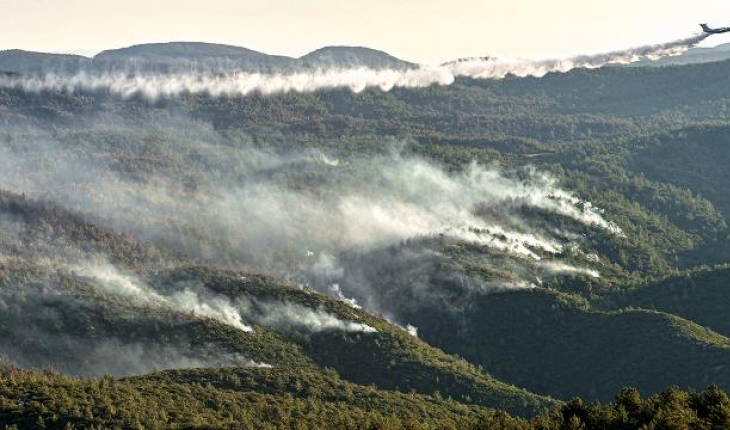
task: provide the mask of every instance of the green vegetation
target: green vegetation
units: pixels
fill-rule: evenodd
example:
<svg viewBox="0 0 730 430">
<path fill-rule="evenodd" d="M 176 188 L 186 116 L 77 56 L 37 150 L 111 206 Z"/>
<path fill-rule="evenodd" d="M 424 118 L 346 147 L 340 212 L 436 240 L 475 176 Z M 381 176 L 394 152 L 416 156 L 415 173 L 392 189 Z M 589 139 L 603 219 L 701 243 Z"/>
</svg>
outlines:
<svg viewBox="0 0 730 430">
<path fill-rule="evenodd" d="M 124 428 L 248 428 L 257 429 L 324 428 L 369 429 L 467 429 L 541 430 L 591 428 L 700 428 L 724 428 L 730 425 L 730 398 L 714 386 L 700 393 L 688 393 L 672 388 L 643 400 L 636 389 L 622 389 L 613 403 L 588 405 L 576 398 L 550 412 L 536 416 L 528 421 L 513 418 L 503 413 L 465 406 L 438 396 L 393 393 L 343 382 L 334 372 L 315 373 L 260 369 L 253 370 L 235 369 L 172 371 L 124 380 L 103 379 L 78 379 L 52 373 L 29 372 L 10 367 L 0 370 L 0 421 L 7 429 Z"/>
<path fill-rule="evenodd" d="M 625 386 L 634 386 L 645 392 L 657 392 L 670 385 L 699 389 L 710 383 L 716 383 L 726 389 L 730 388 L 730 375 L 724 365 L 730 356 L 730 340 L 696 324 L 672 315 L 640 309 L 607 312 L 596 310 L 583 302 L 556 292 L 531 291 L 499 294 L 476 300 L 462 324 L 466 327 L 458 337 L 453 336 L 454 329 L 445 324 L 426 325 L 427 319 L 415 321 L 423 328 L 424 340 L 466 358 L 470 362 L 481 365 L 499 379 L 510 381 L 531 391 L 566 399 L 573 395 L 604 401 L 610 400 L 615 392 Z"/>
<path fill-rule="evenodd" d="M 0 172 L 0 361 L 11 362 L 0 370 L 0 427 L 33 428 L 430 428 L 576 429 L 581 428 L 727 428 L 730 404 L 722 390 L 730 390 L 730 324 L 725 317 L 730 301 L 730 196 L 727 189 L 730 135 L 730 61 L 677 67 L 580 70 L 538 78 L 486 81 L 461 79 L 449 87 L 353 93 L 343 90 L 273 96 L 219 97 L 185 95 L 151 102 L 137 95 L 124 100 L 102 92 L 26 92 L 0 89 L 0 156 L 17 157 Z M 253 183 L 310 197 L 359 180 L 356 161 L 373 169 L 388 155 L 426 159 L 457 176 L 472 162 L 501 168 L 512 177 L 528 177 L 532 166 L 553 176 L 560 187 L 603 210 L 603 216 L 623 231 L 616 234 L 516 200 L 497 207 L 465 208 L 485 218 L 518 214 L 517 230 L 555 233 L 564 247 L 554 255 L 538 249 L 539 263 L 461 239 L 416 235 L 381 248 L 366 246 L 340 253 L 323 274 L 304 273 L 302 258 L 310 258 L 309 243 L 294 243 L 295 227 L 281 226 L 282 248 L 269 252 L 269 238 L 242 231 L 247 222 L 210 225 L 207 210 L 243 210 L 240 184 Z M 316 275 L 330 282 L 341 270 L 353 275 L 337 285 L 365 308 L 316 292 Z M 325 324 L 260 318 L 271 305 L 324 316 Z M 96 188 L 89 169 L 107 172 L 120 203 Z M 154 205 L 176 199 L 206 202 L 180 216 L 176 206 Z M 240 327 L 219 316 L 224 303 L 242 308 Z M 308 207 L 293 197 L 290 204 L 268 214 L 273 219 Z M 122 287 L 154 292 L 147 302 L 124 296 Z M 116 269 L 108 278 L 89 275 L 85 266 Z M 209 298 L 205 311 L 182 299 Z M 418 339 L 392 323 L 417 326 Z M 548 269 L 555 260 L 578 270 Z M 99 367 L 100 362 L 114 358 L 119 366 Z M 370 185 L 386 189 L 392 177 Z M 62 372 L 21 370 L 52 367 Z"/>
</svg>

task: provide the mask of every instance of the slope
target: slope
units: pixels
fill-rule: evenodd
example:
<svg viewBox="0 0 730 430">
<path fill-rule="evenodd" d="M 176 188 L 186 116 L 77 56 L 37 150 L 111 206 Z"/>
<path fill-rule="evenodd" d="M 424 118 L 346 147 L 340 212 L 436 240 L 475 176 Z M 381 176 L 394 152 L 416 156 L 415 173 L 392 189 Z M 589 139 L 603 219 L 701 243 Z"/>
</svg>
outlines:
<svg viewBox="0 0 730 430">
<path fill-rule="evenodd" d="M 634 310 L 611 312 L 596 311 L 577 299 L 550 291 L 535 290 L 497 294 L 477 299 L 460 319 L 454 319 L 449 323 L 435 323 L 439 318 L 433 315 L 411 315 L 410 320 L 419 325 L 424 340 L 485 367 L 497 377 L 536 392 L 563 398 L 579 395 L 584 398 L 605 401 L 613 398 L 613 393 L 624 386 L 633 386 L 644 392 L 655 393 L 670 385 L 700 389 L 712 383 L 730 388 L 730 370 L 724 365 L 730 356 L 730 341 L 726 338 L 679 317 L 652 311 Z"/>
<path fill-rule="evenodd" d="M 21 428 L 63 428 L 67 426 L 115 428 L 143 427 L 152 429 L 173 427 L 188 428 L 322 428 L 326 426 L 340 428 L 388 428 L 392 429 L 433 427 L 462 429 L 497 423 L 518 426 L 520 422 L 505 415 L 428 396 L 387 392 L 348 383 L 332 372 L 317 372 L 280 369 L 235 369 L 172 371 L 127 380 L 101 379 L 78 379 L 51 373 L 30 372 L 0 367 L 0 423 Z"/>
<path fill-rule="evenodd" d="M 721 184 L 730 184 L 730 176 L 727 167 L 730 162 L 730 153 L 728 149 L 730 142 L 730 126 L 699 126 L 684 128 L 674 132 L 652 136 L 634 143 L 637 148 L 626 160 L 627 168 L 636 173 L 641 173 L 654 180 L 674 184 L 709 199 L 726 218 L 730 217 L 730 196 Z"/>
<path fill-rule="evenodd" d="M 656 310 L 677 315 L 706 327 L 725 336 L 730 336 L 730 323 L 725 316 L 726 311 L 730 303 L 730 269 L 726 268 L 701 269 L 669 277 L 665 279 L 606 296 L 601 301 L 602 305 L 615 309 L 619 308 L 632 307 Z"/>
<path fill-rule="evenodd" d="M 268 366 L 316 371 L 328 365 L 348 379 L 364 385 L 374 384 L 383 389 L 431 394 L 437 391 L 463 402 L 504 409 L 527 416 L 554 403 L 495 380 L 464 361 L 437 350 L 389 323 L 327 296 L 288 285 L 271 278 L 248 273 L 222 271 L 202 266 L 180 267 L 189 257 L 172 256 L 124 235 L 96 227 L 64 209 L 4 192 L 0 233 L 2 252 L 0 260 L 0 353 L 12 362 L 31 367 L 52 366 L 72 374 L 140 374 L 159 368 L 241 366 Z"/>
</svg>

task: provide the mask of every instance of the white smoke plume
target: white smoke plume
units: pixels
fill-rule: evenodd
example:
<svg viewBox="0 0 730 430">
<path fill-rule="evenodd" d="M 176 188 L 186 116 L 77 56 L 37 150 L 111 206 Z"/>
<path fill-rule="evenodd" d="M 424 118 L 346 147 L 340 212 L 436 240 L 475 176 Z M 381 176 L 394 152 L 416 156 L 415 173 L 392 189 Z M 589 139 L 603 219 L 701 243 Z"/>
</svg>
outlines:
<svg viewBox="0 0 730 430">
<path fill-rule="evenodd" d="M 247 316 L 261 325 L 282 329 L 292 328 L 303 329 L 313 333 L 328 331 L 336 331 L 370 333 L 376 333 L 376 329 L 366 324 L 341 319 L 334 315 L 323 310 L 314 310 L 298 304 L 282 302 L 253 302 L 242 299 L 238 303 Z"/>
<path fill-rule="evenodd" d="M 581 267 L 577 267 L 569 265 L 565 263 L 556 261 L 546 261 L 544 262 L 540 262 L 538 266 L 549 273 L 557 274 L 561 274 L 586 275 L 595 278 L 599 278 L 600 274 L 598 271 L 591 269 Z"/>
<path fill-rule="evenodd" d="M 414 337 L 418 337 L 418 328 L 410 324 L 409 323 L 406 327 L 406 331 L 412 336 Z"/>
<path fill-rule="evenodd" d="M 629 64 L 643 59 L 656 60 L 664 57 L 680 55 L 707 38 L 709 34 L 701 34 L 692 37 L 655 45 L 649 45 L 593 55 L 584 55 L 567 58 L 535 61 L 523 59 L 475 58 L 468 58 L 442 64 L 442 67 L 448 67 L 454 77 L 461 76 L 482 79 L 499 79 L 511 74 L 520 77 L 534 76 L 540 77 L 553 72 L 566 72 L 578 68 L 594 69 L 613 64 Z"/>
<path fill-rule="evenodd" d="M 95 345 L 86 352 L 86 361 L 83 375 L 111 375 L 119 377 L 146 374 L 151 372 L 172 369 L 223 367 L 230 366 L 272 368 L 270 364 L 257 362 L 236 354 L 216 354 L 212 357 L 201 357 L 182 350 L 178 347 L 166 345 L 151 345 L 140 343 L 126 343 L 116 340 L 106 340 Z M 68 373 L 79 374 L 79 367 L 68 369 Z"/>
<path fill-rule="evenodd" d="M 361 306 L 358 304 L 356 299 L 346 297 L 342 291 L 340 285 L 337 283 L 331 283 L 327 288 L 327 294 L 340 300 L 352 307 L 356 309 L 361 309 Z"/>
<path fill-rule="evenodd" d="M 402 325 L 395 322 L 390 318 L 386 318 L 387 321 L 391 324 L 406 332 L 410 335 L 414 337 L 418 338 L 418 328 L 410 324 Z"/>
<path fill-rule="evenodd" d="M 202 345 L 197 348 L 186 348 L 181 345 L 171 345 L 136 342 L 126 342 L 116 339 L 91 340 L 70 337 L 62 333 L 47 333 L 33 332 L 37 339 L 52 351 L 56 348 L 62 350 L 69 348 L 77 353 L 77 357 L 67 357 L 63 359 L 53 354 L 35 354 L 21 351 L 17 348 L 4 348 L 0 345 L 0 365 L 5 361 L 27 368 L 53 368 L 72 375 L 91 376 L 110 375 L 120 377 L 148 374 L 152 372 L 173 369 L 224 367 L 232 366 L 247 367 L 272 368 L 270 364 L 253 361 L 238 354 L 216 352 L 211 354 L 205 354 L 217 350 L 215 345 Z"/>
<path fill-rule="evenodd" d="M 185 313 L 191 313 L 196 316 L 213 319 L 246 332 L 253 332 L 253 328 L 243 323 L 242 314 L 261 325 L 269 327 L 292 327 L 303 328 L 311 332 L 334 330 L 371 333 L 377 330 L 365 324 L 342 320 L 331 314 L 320 310 L 313 310 L 297 304 L 286 303 L 258 302 L 254 305 L 246 299 L 238 299 L 235 303 L 226 298 L 203 293 L 201 288 L 187 288 L 166 294 L 154 290 L 135 277 L 123 274 L 111 265 L 88 264 L 71 267 L 74 273 L 95 280 L 94 285 L 104 292 L 129 299 L 137 304 L 152 307 L 158 306 Z"/>
<path fill-rule="evenodd" d="M 135 277 L 121 273 L 112 265 L 87 264 L 70 267 L 71 271 L 81 276 L 88 277 L 94 281 L 94 285 L 106 293 L 123 297 L 137 304 L 145 306 L 166 308 L 180 312 L 189 313 L 200 317 L 213 319 L 246 332 L 254 332 L 251 327 L 243 323 L 240 311 L 233 306 L 229 300 L 222 297 L 204 297 L 197 292 L 189 289 L 172 293 L 168 295 L 156 291 L 145 285 Z"/>
<path fill-rule="evenodd" d="M 60 91 L 108 91 L 118 96 L 127 97 L 138 94 L 152 100 L 184 94 L 206 94 L 214 97 L 223 96 L 245 96 L 253 93 L 272 94 L 295 92 L 300 93 L 339 88 L 346 88 L 358 93 L 368 88 L 378 88 L 385 92 L 395 88 L 419 88 L 434 85 L 451 85 L 459 76 L 480 79 L 501 79 L 508 75 L 540 77 L 552 72 L 566 72 L 575 68 L 596 68 L 611 64 L 626 64 L 646 58 L 653 60 L 667 56 L 679 55 L 708 37 L 707 33 L 692 37 L 661 44 L 645 46 L 601 54 L 579 56 L 561 59 L 536 61 L 520 59 L 505 59 L 485 57 L 459 60 L 435 66 L 427 66 L 406 70 L 376 70 L 363 67 L 348 69 L 336 69 L 279 73 L 256 73 L 246 72 L 149 74 L 123 73 L 104 73 L 82 72 L 74 75 L 50 74 L 39 76 L 0 76 L 0 87 L 21 89 L 27 91 L 55 90 Z"/>
<path fill-rule="evenodd" d="M 153 293 L 133 276 L 126 276 L 103 264 L 89 263 L 75 267 L 77 276 L 82 272 L 89 277 L 81 284 L 63 282 L 72 269 L 65 263 L 55 263 L 44 259 L 39 265 L 27 262 L 23 269 L 23 278 L 11 281 L 5 278 L 0 286 L 0 360 L 7 358 L 27 368 L 52 368 L 74 375 L 100 375 L 129 376 L 167 369 L 231 366 L 258 367 L 272 367 L 266 363 L 258 362 L 215 343 L 201 343 L 199 339 L 192 340 L 180 331 L 187 319 L 181 315 L 159 318 L 156 312 L 126 312 L 125 307 L 109 306 L 107 300 L 117 296 L 135 306 L 148 306 L 155 310 L 169 307 L 161 296 Z M 84 289 L 77 289 L 82 284 L 96 289 L 106 300 L 98 301 Z M 163 299 L 161 304 L 154 299 Z"/>
</svg>

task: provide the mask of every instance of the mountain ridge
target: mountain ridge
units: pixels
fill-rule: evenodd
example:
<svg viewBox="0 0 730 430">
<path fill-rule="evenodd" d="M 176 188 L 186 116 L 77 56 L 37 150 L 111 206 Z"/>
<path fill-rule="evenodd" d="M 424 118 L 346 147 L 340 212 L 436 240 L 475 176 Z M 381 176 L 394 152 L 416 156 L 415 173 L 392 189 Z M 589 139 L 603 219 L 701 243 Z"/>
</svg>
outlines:
<svg viewBox="0 0 730 430">
<path fill-rule="evenodd" d="M 201 42 L 165 42 L 137 44 L 121 48 L 104 50 L 92 57 L 66 54 L 60 54 L 14 50 L 0 51 L 0 71 L 21 73 L 41 73 L 48 70 L 52 71 L 72 73 L 85 70 L 108 71 L 130 69 L 134 70 L 171 72 L 178 71 L 221 71 L 232 70 L 277 72 L 304 69 L 367 67 L 374 69 L 410 69 L 418 66 L 414 63 L 404 61 L 383 51 L 365 47 L 336 45 L 319 48 L 298 58 L 280 55 L 269 54 L 239 46 L 224 44 Z"/>
<path fill-rule="evenodd" d="M 330 45 L 321 47 L 299 57 L 266 53 L 236 45 L 196 41 L 173 41 L 144 43 L 104 50 L 91 57 L 78 55 L 10 49 L 0 51 L 0 68 L 3 72 L 28 73 L 39 73 L 45 70 L 60 72 L 75 72 L 88 68 L 105 70 L 133 66 L 146 70 L 169 70 L 172 65 L 173 70 L 211 70 L 215 67 L 245 70 L 272 71 L 303 68 L 352 67 L 367 67 L 375 69 L 391 68 L 398 70 L 415 68 L 421 64 L 400 59 L 386 52 L 368 47 L 352 45 Z M 694 47 L 679 55 L 653 60 L 643 60 L 630 64 L 630 67 L 687 65 L 722 61 L 730 59 L 730 43 L 711 47 Z"/>
</svg>

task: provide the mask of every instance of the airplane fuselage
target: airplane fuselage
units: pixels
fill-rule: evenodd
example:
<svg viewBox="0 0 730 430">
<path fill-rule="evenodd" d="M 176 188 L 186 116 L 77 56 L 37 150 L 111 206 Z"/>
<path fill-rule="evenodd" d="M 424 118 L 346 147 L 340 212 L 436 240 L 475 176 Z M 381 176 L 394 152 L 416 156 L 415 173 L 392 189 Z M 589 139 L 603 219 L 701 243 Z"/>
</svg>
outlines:
<svg viewBox="0 0 730 430">
<path fill-rule="evenodd" d="M 730 32 L 730 27 L 717 28 L 715 29 L 711 28 L 705 24 L 700 24 L 700 27 L 701 25 L 703 31 L 708 34 L 718 34 Z"/>
</svg>

